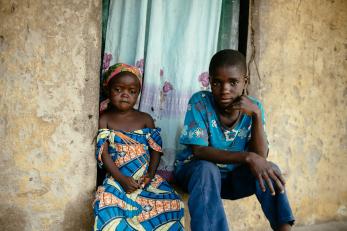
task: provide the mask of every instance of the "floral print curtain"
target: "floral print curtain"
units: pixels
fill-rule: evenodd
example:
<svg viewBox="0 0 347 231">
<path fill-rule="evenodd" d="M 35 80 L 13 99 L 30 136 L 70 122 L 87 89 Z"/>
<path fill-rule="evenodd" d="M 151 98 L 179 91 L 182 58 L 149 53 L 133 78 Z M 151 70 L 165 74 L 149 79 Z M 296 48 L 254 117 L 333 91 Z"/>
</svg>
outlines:
<svg viewBox="0 0 347 231">
<path fill-rule="evenodd" d="M 102 70 L 104 72 L 111 65 L 118 62 L 124 62 L 139 67 L 144 73 L 144 82 L 139 104 L 139 109 L 152 115 L 157 127 L 162 128 L 162 134 L 164 153 L 159 168 L 159 173 L 170 179 L 176 152 L 182 149 L 178 142 L 189 99 L 194 92 L 209 89 L 208 70 L 210 58 L 221 46 L 221 38 L 230 37 L 231 24 L 223 25 L 230 29 L 220 31 L 220 22 L 225 16 L 221 15 L 222 7 L 226 4 L 221 0 L 172 0 L 168 1 L 160 0 L 110 0 Z M 228 31 L 227 35 L 222 31 Z M 238 25 L 233 22 L 233 26 Z"/>
</svg>

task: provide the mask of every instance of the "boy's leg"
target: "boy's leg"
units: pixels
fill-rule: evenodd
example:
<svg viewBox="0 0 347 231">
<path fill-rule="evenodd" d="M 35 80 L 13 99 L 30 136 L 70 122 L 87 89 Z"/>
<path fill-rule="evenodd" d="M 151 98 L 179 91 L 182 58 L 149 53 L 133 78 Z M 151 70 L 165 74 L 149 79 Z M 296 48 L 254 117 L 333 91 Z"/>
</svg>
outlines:
<svg viewBox="0 0 347 231">
<path fill-rule="evenodd" d="M 263 193 L 258 182 L 249 169 L 246 165 L 243 165 L 238 167 L 228 174 L 227 177 L 222 179 L 222 184 L 221 195 L 223 199 L 230 199 L 234 200 L 256 194 L 257 198 L 261 205 L 263 211 L 265 215 L 269 221 L 272 228 L 277 230 L 280 225 L 287 224 L 293 224 L 294 219 L 288 200 L 287 195 L 284 193 L 276 192 L 276 196 L 272 196 L 270 190 L 266 185 L 266 191 Z M 273 183 L 275 188 L 275 183 Z"/>
<path fill-rule="evenodd" d="M 220 195 L 221 179 L 219 168 L 214 164 L 210 162 L 202 160 L 194 160 L 175 170 L 175 180 L 190 194 L 188 202 L 188 205 L 191 218 L 191 230 L 193 231 L 197 230 L 201 231 L 206 230 L 222 230 L 220 231 L 228 230 L 228 227 L 223 205 Z"/>
</svg>

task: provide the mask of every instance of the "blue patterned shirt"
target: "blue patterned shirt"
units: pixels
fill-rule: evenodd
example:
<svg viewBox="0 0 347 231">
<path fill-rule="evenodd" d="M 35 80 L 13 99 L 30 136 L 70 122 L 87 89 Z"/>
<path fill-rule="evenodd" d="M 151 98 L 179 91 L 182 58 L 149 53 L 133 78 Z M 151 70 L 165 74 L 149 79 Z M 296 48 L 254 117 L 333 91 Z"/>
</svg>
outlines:
<svg viewBox="0 0 347 231">
<path fill-rule="evenodd" d="M 215 105 L 212 93 L 208 91 L 201 91 L 194 94 L 191 98 L 189 102 L 185 118 L 184 125 L 180 138 L 180 143 L 187 146 L 185 149 L 176 155 L 176 159 L 175 166 L 178 167 L 178 166 L 188 162 L 193 158 L 192 151 L 189 145 L 210 146 L 219 149 L 230 151 L 239 152 L 247 151 L 249 142 L 251 135 L 252 118 L 245 114 L 241 114 L 241 117 L 237 123 L 230 130 L 221 124 L 215 110 Z M 236 167 L 236 164 L 217 164 L 222 173 L 225 172 L 230 171 Z M 260 102 L 254 98 L 248 96 L 259 108 L 261 111 L 263 125 L 265 125 L 264 112 L 263 108 Z"/>
</svg>

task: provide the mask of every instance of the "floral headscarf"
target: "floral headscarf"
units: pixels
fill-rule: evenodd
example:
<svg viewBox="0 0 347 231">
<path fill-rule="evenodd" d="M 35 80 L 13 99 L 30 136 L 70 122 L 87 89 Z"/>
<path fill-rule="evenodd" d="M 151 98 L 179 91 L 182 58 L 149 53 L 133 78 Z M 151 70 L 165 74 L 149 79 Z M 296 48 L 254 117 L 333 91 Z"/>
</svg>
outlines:
<svg viewBox="0 0 347 231">
<path fill-rule="evenodd" d="M 116 63 L 108 68 L 108 70 L 104 73 L 102 83 L 104 89 L 107 93 L 108 87 L 108 85 L 111 80 L 112 79 L 120 73 L 123 72 L 129 72 L 133 74 L 139 79 L 140 85 L 141 87 L 142 85 L 142 75 L 140 69 L 137 68 L 137 67 L 122 63 Z M 108 98 L 100 103 L 100 112 L 102 112 L 107 109 L 108 104 L 110 101 Z"/>
<path fill-rule="evenodd" d="M 142 84 L 142 77 L 141 72 L 137 67 L 122 63 L 116 63 L 108 68 L 108 69 L 104 74 L 102 83 L 104 88 L 107 89 L 109 82 L 117 75 L 122 72 L 129 72 L 133 74 L 139 79 L 140 83 L 141 86 Z"/>
</svg>

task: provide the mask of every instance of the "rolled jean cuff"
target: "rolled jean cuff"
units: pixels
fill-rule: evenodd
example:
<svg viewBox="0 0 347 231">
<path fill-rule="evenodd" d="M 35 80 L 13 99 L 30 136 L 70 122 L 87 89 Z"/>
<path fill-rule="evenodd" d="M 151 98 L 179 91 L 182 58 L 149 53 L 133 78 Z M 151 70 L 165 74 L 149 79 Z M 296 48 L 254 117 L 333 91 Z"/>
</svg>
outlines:
<svg viewBox="0 0 347 231">
<path fill-rule="evenodd" d="M 293 226 L 295 222 L 295 218 L 292 216 L 288 216 L 290 217 L 281 218 L 276 226 L 271 224 L 272 229 L 276 230 L 280 226 L 284 224 L 288 224 L 292 226 Z"/>
</svg>

